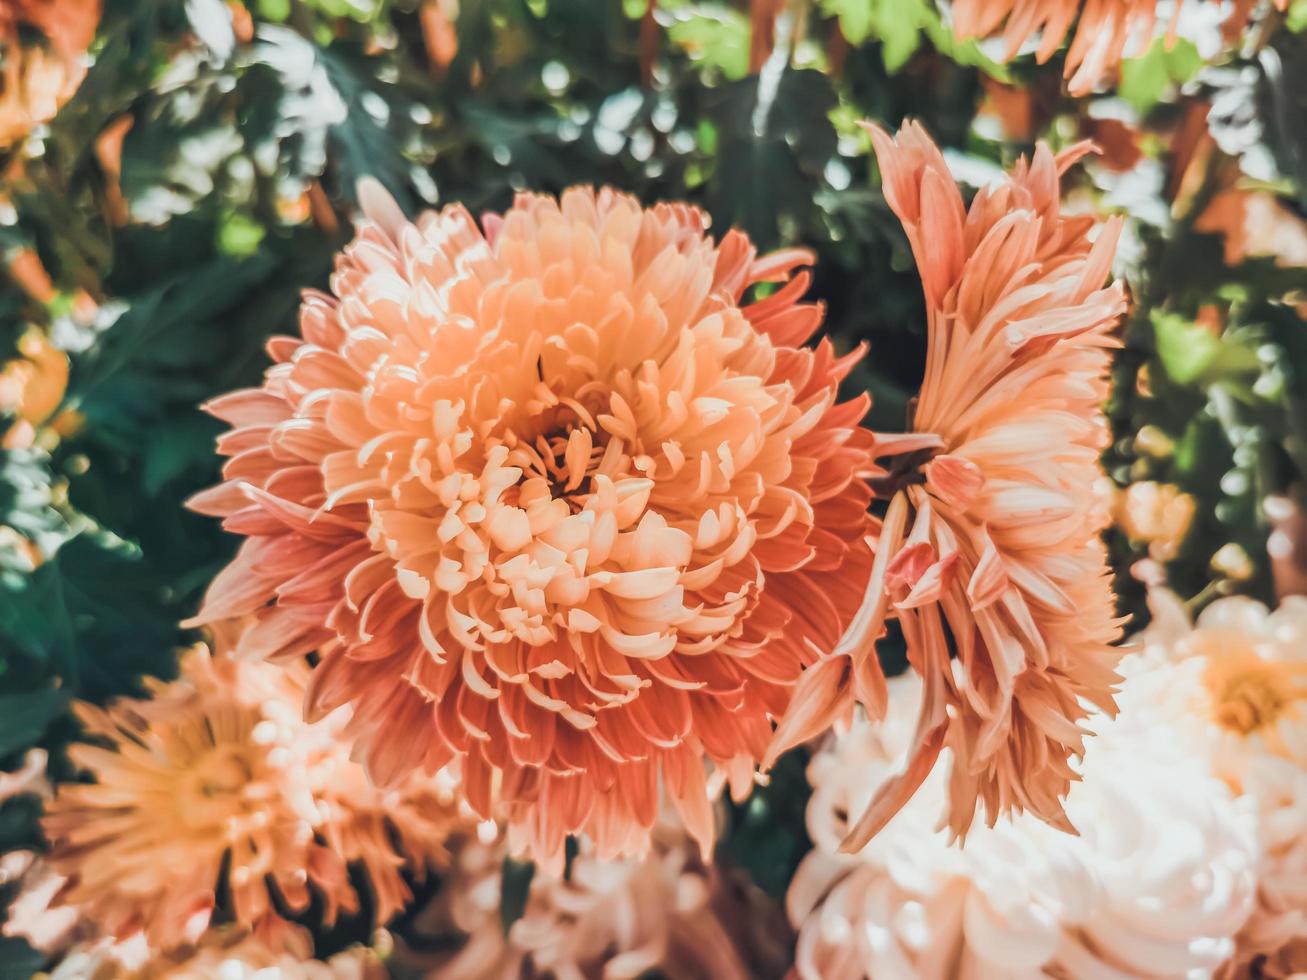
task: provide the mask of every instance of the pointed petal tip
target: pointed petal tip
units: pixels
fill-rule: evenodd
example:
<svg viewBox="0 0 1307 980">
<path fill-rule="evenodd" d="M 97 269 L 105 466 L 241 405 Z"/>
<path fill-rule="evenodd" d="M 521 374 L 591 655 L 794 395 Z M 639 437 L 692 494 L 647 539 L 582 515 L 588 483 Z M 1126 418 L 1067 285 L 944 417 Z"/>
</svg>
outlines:
<svg viewBox="0 0 1307 980">
<path fill-rule="evenodd" d="M 409 223 L 407 217 L 390 192 L 378 179 L 368 174 L 358 179 L 355 188 L 360 209 L 365 217 L 376 225 L 392 239 L 397 242 L 401 230 Z"/>
<path fill-rule="evenodd" d="M 828 730 L 836 717 L 851 704 L 852 691 L 849 679 L 851 663 L 847 657 L 839 656 L 819 661 L 805 670 L 799 680 L 788 708 L 778 724 L 762 761 L 763 771 L 771 769 L 782 754 Z"/>
</svg>

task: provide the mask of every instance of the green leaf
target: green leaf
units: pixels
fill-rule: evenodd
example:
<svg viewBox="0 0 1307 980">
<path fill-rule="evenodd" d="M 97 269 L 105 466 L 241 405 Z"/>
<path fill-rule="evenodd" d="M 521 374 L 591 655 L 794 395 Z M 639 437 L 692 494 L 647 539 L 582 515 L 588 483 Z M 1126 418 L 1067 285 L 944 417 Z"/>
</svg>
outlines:
<svg viewBox="0 0 1307 980">
<path fill-rule="evenodd" d="M 1202 66 L 1203 60 L 1194 43 L 1182 38 L 1169 45 L 1165 38 L 1158 38 L 1143 55 L 1123 60 L 1120 93 L 1139 113 L 1145 113 L 1161 100 L 1172 85 L 1182 84 L 1192 78 Z"/>
<path fill-rule="evenodd" d="M 0 759 L 37 743 L 51 722 L 63 712 L 68 702 L 68 693 L 54 689 L 46 689 L 28 693 L 0 695 Z"/>
<path fill-rule="evenodd" d="M 701 3 L 688 6 L 675 11 L 676 19 L 668 29 L 668 36 L 672 43 L 686 51 L 703 66 L 719 70 L 727 79 L 736 80 L 744 78 L 748 73 L 749 45 L 749 20 L 743 13 L 720 3 Z"/>
<path fill-rule="evenodd" d="M 977 67 L 996 78 L 1007 81 L 1008 73 L 1005 67 L 986 56 L 975 41 L 958 41 L 945 23 L 932 0 L 821 0 L 820 7 L 825 14 L 838 18 L 841 32 L 851 45 L 858 46 L 873 38 L 881 42 L 883 63 L 890 74 L 897 73 L 919 49 L 923 32 L 938 51 L 960 64 Z"/>
<path fill-rule="evenodd" d="M 838 18 L 841 33 L 850 44 L 857 46 L 865 42 L 876 27 L 877 15 L 876 3 L 865 0 L 822 0 L 821 7 L 823 11 Z"/>
<path fill-rule="evenodd" d="M 46 955 L 29 945 L 25 939 L 3 936 L 0 940 L 0 980 L 31 980 L 43 967 L 46 961 Z"/>
<path fill-rule="evenodd" d="M 1179 384 L 1190 384 L 1199 379 L 1216 356 L 1219 349 L 1219 340 L 1208 331 L 1188 321 L 1179 315 L 1155 312 L 1152 317 L 1158 356 L 1169 377 Z"/>
<path fill-rule="evenodd" d="M 1176 314 L 1155 311 L 1152 316 L 1158 356 L 1168 376 L 1177 383 L 1184 385 L 1235 377 L 1257 371 L 1259 364 L 1256 353 L 1240 343 L 1233 337 L 1216 335 L 1207 328 Z"/>
<path fill-rule="evenodd" d="M 1307 29 L 1307 0 L 1292 0 L 1286 15 L 1286 25 L 1293 33 L 1301 33 Z"/>
<path fill-rule="evenodd" d="M 253 256 L 258 250 L 266 231 L 262 224 L 247 214 L 237 211 L 231 211 L 224 218 L 219 227 L 217 244 L 220 252 L 238 259 Z"/>
</svg>

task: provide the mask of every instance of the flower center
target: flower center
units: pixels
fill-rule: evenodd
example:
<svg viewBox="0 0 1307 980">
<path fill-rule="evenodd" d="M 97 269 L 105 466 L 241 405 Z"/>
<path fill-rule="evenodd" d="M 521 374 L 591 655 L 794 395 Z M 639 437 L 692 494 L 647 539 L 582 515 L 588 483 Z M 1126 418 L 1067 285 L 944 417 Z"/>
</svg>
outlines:
<svg viewBox="0 0 1307 980">
<path fill-rule="evenodd" d="M 1222 727 L 1243 736 L 1272 727 L 1301 700 L 1307 697 L 1301 670 L 1292 665 L 1267 661 L 1250 649 L 1242 649 L 1232 653 L 1218 654 L 1210 661 L 1204 675 L 1204 682 L 1212 702 L 1212 717 Z"/>
<path fill-rule="evenodd" d="M 229 820 L 237 814 L 249 810 L 254 804 L 247 798 L 259 787 L 250 761 L 238 747 L 215 747 L 181 775 L 182 782 L 177 798 L 187 802 L 181 809 L 184 823 L 190 827 L 207 827 Z"/>
<path fill-rule="evenodd" d="M 560 404 L 535 421 L 539 427 L 534 433 L 522 432 L 508 442 L 512 447 L 508 462 L 521 468 L 526 479 L 539 478 L 547 484 L 552 499 L 565 501 L 573 512 L 583 510 L 588 493 L 587 481 L 600 472 L 612 478 L 626 474 L 619 472 L 629 465 L 629 459 L 623 455 L 624 443 L 598 423 L 594 413 L 579 402 L 569 400 L 569 404 Z"/>
</svg>

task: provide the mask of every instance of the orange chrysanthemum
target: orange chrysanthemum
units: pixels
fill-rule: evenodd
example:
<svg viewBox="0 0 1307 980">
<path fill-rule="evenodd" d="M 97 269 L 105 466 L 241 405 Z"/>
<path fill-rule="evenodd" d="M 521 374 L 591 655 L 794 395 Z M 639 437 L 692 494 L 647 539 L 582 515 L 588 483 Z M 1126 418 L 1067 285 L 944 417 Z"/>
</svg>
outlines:
<svg viewBox="0 0 1307 980">
<path fill-rule="evenodd" d="M 1059 211 L 1059 174 L 1087 150 L 1082 145 L 1055 157 L 1043 145 L 1002 183 L 980 192 L 968 210 L 936 147 L 919 125 L 910 124 L 895 139 L 870 126 L 888 202 L 905 226 L 923 280 L 928 318 L 928 360 L 913 423 L 935 446 L 903 459 L 876 488 L 890 500 L 866 603 L 838 653 L 805 675 L 771 754 L 816 732 L 856 694 L 874 718 L 885 714 L 885 687 L 873 649 L 887 615 L 896 615 L 907 642 L 909 661 L 926 683 L 915 743 L 904 772 L 886 784 L 851 833 L 846 846 L 856 851 L 903 805 L 930 771 L 945 743 L 952 749 L 950 826 L 964 835 L 981 801 L 991 823 L 1003 812 L 1029 810 L 1058 826 L 1067 826 L 1061 802 L 1073 775 L 1068 759 L 1081 754 L 1086 702 L 1111 710 L 1119 623 L 1114 617 L 1110 575 L 1099 534 L 1107 522 L 1098 456 L 1109 436 L 1102 412 L 1114 327 L 1125 306 L 1123 287 L 1106 281 L 1120 226 L 1110 221 L 1090 244 L 1094 218 L 1064 216 Z"/>
<path fill-rule="evenodd" d="M 444 858 L 444 840 L 458 822 L 453 790 L 421 775 L 390 793 L 373 788 L 347 756 L 348 746 L 340 737 L 343 713 L 311 726 L 300 720 L 307 670 L 213 658 L 199 646 L 184 656 L 179 681 L 147 681 L 151 698 L 119 700 L 106 709 L 78 704 L 77 714 L 90 735 L 104 743 L 74 745 L 69 757 L 97 778 L 95 784 L 62 783 L 42 822 L 51 844 L 50 867 L 68 878 L 58 900 L 75 907 L 104 934 L 121 940 L 142 933 L 153 947 L 164 950 L 196 938 L 209 922 L 220 887 L 229 891 L 233 920 L 268 933 L 281 925 L 273 888 L 289 910 L 304 911 L 314 889 L 323 897 L 326 921 L 360 906 L 346 866 L 358 862 L 369 880 L 379 920 L 390 919 L 411 897 L 401 873 L 420 874 Z"/>
<path fill-rule="evenodd" d="M 703 212 L 679 204 L 642 209 L 632 197 L 573 188 L 559 199 L 528 194 L 480 228 L 460 205 L 407 222 L 379 190 L 366 194 L 370 216 L 337 264 L 331 296 L 310 292 L 301 311 L 302 338 L 276 338 L 264 387 L 219 398 L 209 409 L 235 427 L 220 443 L 227 481 L 193 503 L 249 539 L 211 588 L 197 622 L 253 614 L 239 649 L 256 656 L 322 648 L 309 700 L 312 713 L 353 704 L 352 733 L 372 776 L 382 782 L 461 759 L 463 786 L 474 808 L 488 818 L 502 801 L 517 851 L 557 862 L 568 833 L 588 832 L 604 857 L 643 852 L 657 811 L 659 778 L 705 850 L 713 837 L 703 761 L 711 759 L 743 790 L 803 667 L 834 644 L 857 610 L 870 565 L 867 473 L 872 473 L 873 437 L 858 426 L 867 398 L 836 404 L 836 386 L 861 352 L 839 359 L 828 342 L 800 348 L 822 322 L 821 307 L 799 302 L 810 277 L 790 272 L 811 257 L 797 249 L 758 259 L 747 237 L 734 230 L 714 244 Z M 785 283 L 763 299 L 744 303 L 745 290 L 759 281 Z"/>
<path fill-rule="evenodd" d="M 1126 53 L 1142 53 L 1152 40 L 1158 12 L 1158 0 L 952 0 L 954 31 L 959 38 L 1001 37 L 1006 46 L 1006 59 L 1012 58 L 1030 40 L 1039 37 L 1036 59 L 1043 64 L 1059 49 L 1076 24 L 1065 62 L 1065 75 L 1071 95 L 1085 95 L 1110 72 L 1115 71 Z M 1238 38 L 1248 23 L 1255 0 L 1234 0 L 1232 11 L 1225 24 L 1224 33 L 1231 42 Z M 1167 38 L 1173 37 L 1185 0 L 1174 0 Z M 1288 0 L 1274 0 L 1278 8 L 1284 10 Z"/>
</svg>

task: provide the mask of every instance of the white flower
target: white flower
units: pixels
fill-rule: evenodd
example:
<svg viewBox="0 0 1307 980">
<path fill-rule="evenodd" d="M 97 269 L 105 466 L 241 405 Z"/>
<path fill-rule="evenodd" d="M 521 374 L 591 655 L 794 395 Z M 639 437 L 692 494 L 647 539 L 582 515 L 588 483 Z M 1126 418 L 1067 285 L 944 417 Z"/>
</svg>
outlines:
<svg viewBox="0 0 1307 980">
<path fill-rule="evenodd" d="M 1095 715 L 1081 776 L 1067 797 L 1067 812 L 1081 834 L 1069 836 L 1027 815 L 970 832 L 964 844 L 951 843 L 939 826 L 946 790 L 943 773 L 933 774 L 916 798 L 856 856 L 837 853 L 848 815 L 858 813 L 909 743 L 919 684 L 907 677 L 893 681 L 890 718 L 879 728 L 860 723 L 815 756 L 808 772 L 814 787 L 807 822 L 816 848 L 803 862 L 788 895 L 788 910 L 799 931 L 796 971 L 805 980 L 933 978 L 1115 977 L 1207 977 L 1231 955 L 1235 935 L 1253 908 L 1258 847 L 1254 815 L 1213 772 L 1206 756 L 1190 752 L 1179 730 L 1147 716 L 1145 699 L 1128 697 L 1118 720 Z"/>
</svg>

